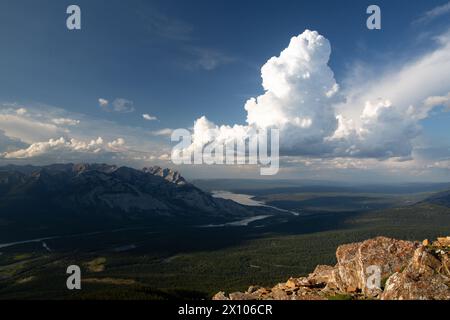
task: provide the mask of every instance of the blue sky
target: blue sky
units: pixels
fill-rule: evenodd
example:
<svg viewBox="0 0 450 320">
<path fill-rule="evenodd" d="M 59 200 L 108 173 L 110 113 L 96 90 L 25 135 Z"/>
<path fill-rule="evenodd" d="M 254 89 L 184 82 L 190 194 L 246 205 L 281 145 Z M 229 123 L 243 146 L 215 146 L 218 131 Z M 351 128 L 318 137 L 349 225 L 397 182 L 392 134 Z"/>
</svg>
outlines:
<svg viewBox="0 0 450 320">
<path fill-rule="evenodd" d="M 301 35 L 305 29 L 315 30 L 327 39 L 331 46 L 331 56 L 328 64 L 343 92 L 352 91 L 356 79 L 377 83 L 385 75 L 399 70 L 442 46 L 435 38 L 449 32 L 450 7 L 447 1 L 376 1 L 382 11 L 382 30 L 371 31 L 366 28 L 366 8 L 374 1 L 228 1 L 216 0 L 176 1 L 111 1 L 1 0 L 0 5 L 0 96 L 4 117 L 0 124 L 4 136 L 0 142 L 0 153 L 26 149 L 38 142 L 44 151 L 29 157 L 7 157 L 2 162 L 36 163 L 81 160 L 115 161 L 138 166 L 161 162 L 170 166 L 163 156 L 171 149 L 167 136 L 156 134 L 161 129 L 192 127 L 195 120 L 205 115 L 211 122 L 220 125 L 246 124 L 247 111 L 243 108 L 248 99 L 264 94 L 260 70 L 270 57 L 277 56 L 288 46 L 291 37 Z M 421 125 L 421 133 L 410 138 L 412 145 L 411 158 L 404 152 L 394 155 L 400 165 L 393 164 L 397 171 L 396 180 L 447 180 L 450 176 L 445 164 L 450 156 L 448 139 L 450 118 L 441 104 L 431 112 L 413 124 Z M 294 176 L 301 178 L 305 173 L 304 160 L 313 163 L 323 174 L 323 163 L 327 163 L 328 177 L 339 179 L 365 179 L 386 171 L 393 161 L 390 157 L 374 155 L 373 151 L 350 157 L 340 154 L 333 156 L 319 154 L 312 157 L 310 153 L 296 150 L 294 159 L 287 159 L 286 169 L 278 177 Z M 100 154 L 49 152 L 54 150 L 43 143 L 61 138 L 87 144 L 101 136 L 104 141 L 99 147 L 113 142 L 133 153 L 131 158 L 111 148 Z M 65 28 L 66 9 L 69 4 L 78 4 L 82 11 L 82 31 L 70 31 Z M 237 169 L 183 168 L 192 176 L 218 176 L 243 175 Z M 411 167 L 404 168 L 404 163 L 427 156 L 433 163 L 442 162 L 437 169 L 425 171 L 423 163 L 417 173 L 412 174 Z M 13 121 L 23 124 L 21 116 L 38 124 L 35 135 L 29 125 L 22 130 Z M 441 86 L 436 92 L 430 89 L 430 96 L 446 96 L 450 91 L 450 87 Z M 343 169 L 330 162 L 366 162 L 365 165 L 346 164 Z M 108 106 L 99 107 L 99 99 L 108 100 Z M 158 118 L 151 121 L 144 119 L 143 114 Z M 115 106 L 123 106 L 118 110 L 134 112 L 115 112 Z M 308 178 L 324 178 L 318 174 Z M 250 169 L 245 175 L 254 176 Z"/>
</svg>

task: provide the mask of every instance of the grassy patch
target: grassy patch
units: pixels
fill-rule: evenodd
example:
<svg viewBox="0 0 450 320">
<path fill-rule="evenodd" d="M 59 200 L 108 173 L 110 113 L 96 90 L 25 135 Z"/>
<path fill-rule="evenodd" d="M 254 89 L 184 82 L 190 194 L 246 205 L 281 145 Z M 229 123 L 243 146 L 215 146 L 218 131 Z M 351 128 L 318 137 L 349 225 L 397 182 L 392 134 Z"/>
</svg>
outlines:
<svg viewBox="0 0 450 320">
<path fill-rule="evenodd" d="M 27 253 L 23 253 L 21 254 L 16 254 L 13 258 L 14 261 L 19 261 L 31 258 L 32 256 L 32 254 Z"/>
<path fill-rule="evenodd" d="M 90 272 L 99 273 L 97 272 L 102 272 L 105 270 L 106 258 L 102 257 L 99 257 L 85 264 Z"/>
</svg>

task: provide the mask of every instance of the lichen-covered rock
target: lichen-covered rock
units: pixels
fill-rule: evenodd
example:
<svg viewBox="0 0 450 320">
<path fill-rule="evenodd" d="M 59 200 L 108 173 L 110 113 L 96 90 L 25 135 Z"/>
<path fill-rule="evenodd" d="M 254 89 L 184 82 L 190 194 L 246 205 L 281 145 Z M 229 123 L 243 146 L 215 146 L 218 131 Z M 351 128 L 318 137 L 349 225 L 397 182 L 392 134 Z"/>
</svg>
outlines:
<svg viewBox="0 0 450 320">
<path fill-rule="evenodd" d="M 449 237 L 441 238 L 434 242 L 424 241 L 421 245 L 417 243 L 382 237 L 378 237 L 363 242 L 343 245 L 338 248 L 336 254 L 338 263 L 334 266 L 319 265 L 308 277 L 290 278 L 284 283 L 280 283 L 271 288 L 264 288 L 252 285 L 245 293 L 237 292 L 226 295 L 221 291 L 212 298 L 215 300 L 319 300 L 334 297 L 342 297 L 354 299 L 380 298 L 385 300 L 398 299 L 435 299 L 450 300 L 450 262 L 448 241 Z M 375 267 L 381 273 L 379 278 L 385 280 L 385 286 L 381 282 L 379 287 L 367 286 L 369 276 L 374 273 L 368 269 Z"/>
<path fill-rule="evenodd" d="M 386 278 L 407 265 L 418 245 L 414 242 L 393 239 L 384 237 L 379 237 L 362 242 L 339 246 L 336 255 L 338 261 L 337 265 L 339 278 L 336 282 L 339 289 L 344 292 L 360 291 L 370 297 L 376 297 L 382 292 L 381 288 L 370 288 L 367 284 L 368 277 L 372 274 L 371 267 L 376 267 L 380 268 L 381 274 L 381 279 Z"/>
<path fill-rule="evenodd" d="M 450 249 L 450 237 L 440 237 L 438 238 L 437 238 L 436 242 L 433 243 L 434 246 L 445 247 L 449 247 Z"/>
<path fill-rule="evenodd" d="M 292 290 L 287 288 L 283 285 L 280 285 L 280 284 L 272 288 L 271 292 L 269 296 L 274 300 L 291 300 L 290 296 L 292 296 Z"/>
<path fill-rule="evenodd" d="M 259 286 L 250 286 L 246 292 L 246 293 L 251 294 L 259 290 L 260 289 L 262 288 Z"/>
<path fill-rule="evenodd" d="M 292 289 L 298 288 L 301 287 L 306 287 L 311 286 L 311 284 L 308 278 L 302 277 L 300 278 L 290 278 L 285 284 L 286 287 Z"/>
<path fill-rule="evenodd" d="M 255 298 L 252 294 L 237 292 L 233 293 L 232 292 L 229 296 L 229 300 L 254 300 Z"/>
<path fill-rule="evenodd" d="M 445 266 L 448 262 L 448 255 L 438 253 L 433 249 L 422 246 L 416 250 L 408 266 L 403 270 L 394 274 L 387 280 L 385 289 L 380 298 L 386 300 L 446 300 L 450 299 L 450 274 Z"/>
<path fill-rule="evenodd" d="M 308 278 L 307 279 L 310 285 L 315 286 L 321 286 L 321 285 L 325 286 L 329 283 L 335 281 L 335 274 L 333 273 L 336 269 L 337 268 L 331 266 L 325 265 L 318 265 L 313 272 L 314 273 L 309 274 Z"/>
<path fill-rule="evenodd" d="M 230 298 L 226 297 L 225 292 L 221 291 L 219 292 L 212 297 L 212 300 L 221 300 L 219 301 L 230 300 L 228 299 Z"/>
</svg>

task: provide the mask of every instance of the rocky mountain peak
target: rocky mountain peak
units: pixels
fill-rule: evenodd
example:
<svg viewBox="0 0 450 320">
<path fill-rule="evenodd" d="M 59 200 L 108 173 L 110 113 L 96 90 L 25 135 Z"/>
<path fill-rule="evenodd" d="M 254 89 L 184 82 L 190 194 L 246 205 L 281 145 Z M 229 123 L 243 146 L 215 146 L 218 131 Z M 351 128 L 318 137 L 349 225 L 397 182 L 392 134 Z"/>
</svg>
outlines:
<svg viewBox="0 0 450 320">
<path fill-rule="evenodd" d="M 450 237 L 442 237 L 433 242 L 426 240 L 421 243 L 394 239 L 383 237 L 379 237 L 361 242 L 339 246 L 336 252 L 337 262 L 336 266 L 317 266 L 315 270 L 306 277 L 292 278 L 271 288 L 252 286 L 245 292 L 237 292 L 227 295 L 223 292 L 217 293 L 212 299 L 217 300 L 320 300 L 336 298 L 355 299 L 410 300 L 450 300 Z M 377 269 L 380 273 L 380 286 L 371 280 Z"/>
<path fill-rule="evenodd" d="M 26 197 L 28 203 L 35 203 L 24 209 L 24 215 L 28 215 L 36 207 L 42 207 L 42 211 L 57 212 L 90 213 L 94 212 L 100 216 L 111 217 L 116 220 L 124 218 L 143 219 L 150 217 L 206 217 L 231 219 L 235 217 L 250 216 L 254 215 L 253 211 L 230 200 L 218 199 L 188 183 L 177 171 L 155 167 L 139 170 L 124 166 L 120 167 L 106 164 L 57 164 L 39 167 L 23 168 L 19 166 L 0 168 L 0 201 L 5 207 L 14 208 Z"/>
<path fill-rule="evenodd" d="M 154 175 L 159 176 L 172 183 L 179 185 L 183 185 L 187 184 L 187 181 L 183 178 L 179 172 L 168 168 L 162 168 L 158 166 L 154 166 L 152 167 L 144 168 L 143 171 Z"/>
</svg>

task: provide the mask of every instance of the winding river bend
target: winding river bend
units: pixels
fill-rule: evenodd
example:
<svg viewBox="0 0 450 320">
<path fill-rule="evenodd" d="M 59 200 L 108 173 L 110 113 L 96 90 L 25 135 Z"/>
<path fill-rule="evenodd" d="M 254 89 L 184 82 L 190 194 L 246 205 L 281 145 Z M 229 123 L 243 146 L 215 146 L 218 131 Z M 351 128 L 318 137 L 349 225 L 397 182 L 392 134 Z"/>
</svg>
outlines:
<svg viewBox="0 0 450 320">
<path fill-rule="evenodd" d="M 238 203 L 246 206 L 265 207 L 273 209 L 284 213 L 288 213 L 297 216 L 299 215 L 299 213 L 272 206 L 266 204 L 262 201 L 255 200 L 253 195 L 239 194 L 227 191 L 212 191 L 211 193 L 213 197 L 218 198 L 234 201 Z M 261 215 L 240 220 L 222 224 L 214 224 L 202 226 L 200 227 L 239 227 L 248 226 L 250 223 L 272 217 L 272 215 Z"/>
<path fill-rule="evenodd" d="M 248 206 L 260 206 L 269 208 L 285 213 L 289 213 L 296 216 L 298 216 L 301 214 L 298 212 L 292 211 L 284 209 L 274 206 L 268 205 L 263 201 L 259 201 L 254 199 L 254 196 L 250 195 L 243 194 L 239 194 L 227 191 L 212 191 L 212 193 L 213 197 L 225 199 L 232 200 L 240 204 Z"/>
<path fill-rule="evenodd" d="M 289 213 L 298 217 L 298 212 L 287 210 L 266 204 L 262 201 L 255 200 L 253 195 L 239 194 L 227 191 L 212 191 L 212 196 L 216 198 L 220 198 L 234 201 L 240 204 L 247 206 L 267 207 L 284 213 Z M 94 232 L 64 236 L 57 236 L 40 238 L 0 244 L 0 249 L 11 247 L 24 244 L 35 243 L 41 242 L 46 250 L 50 251 L 45 241 L 50 240 L 94 235 L 107 233 L 143 229 L 141 228 L 124 228 L 114 230 Z M 222 224 L 201 226 L 204 227 L 244 227 L 253 222 L 271 217 L 271 215 L 262 215 Z"/>
</svg>

